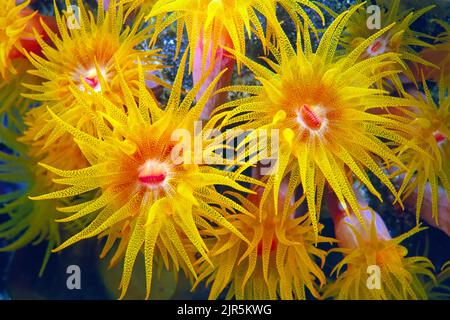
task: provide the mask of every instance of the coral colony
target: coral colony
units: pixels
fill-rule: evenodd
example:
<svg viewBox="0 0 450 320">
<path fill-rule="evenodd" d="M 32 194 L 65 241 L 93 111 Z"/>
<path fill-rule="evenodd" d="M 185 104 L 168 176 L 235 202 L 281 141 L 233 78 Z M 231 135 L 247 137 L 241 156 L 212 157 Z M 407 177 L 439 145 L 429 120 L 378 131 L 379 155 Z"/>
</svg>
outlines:
<svg viewBox="0 0 450 320">
<path fill-rule="evenodd" d="M 449 100 L 450 26 L 444 20 L 432 20 L 436 34 L 416 31 L 415 24 L 435 6 L 404 7 L 403 0 L 356 2 L 337 12 L 324 1 L 292 0 L 133 0 L 63 1 L 51 3 L 46 16 L 33 1 L 4 0 L 0 8 L 0 236 L 1 252 L 13 252 L 43 242 L 47 249 L 40 263 L 42 275 L 53 256 L 84 243 L 94 246 L 101 258 L 109 256 L 111 266 L 119 266 L 121 273 L 118 297 L 126 299 L 135 276 L 147 290 L 141 298 L 152 298 L 154 284 L 160 281 L 161 270 L 168 270 L 187 279 L 193 296 L 199 288 L 206 288 L 208 299 L 430 299 L 449 297 L 450 268 L 448 251 L 440 263 L 434 262 L 425 250 L 413 250 L 404 243 L 433 227 L 450 236 L 450 104 Z M 395 229 L 385 218 L 390 210 L 412 218 L 410 225 Z M 173 34 L 174 48 L 170 67 L 163 48 L 169 30 Z M 261 48 L 258 56 L 251 54 L 254 46 Z M 174 76 L 170 79 L 163 75 L 170 71 Z"/>
</svg>

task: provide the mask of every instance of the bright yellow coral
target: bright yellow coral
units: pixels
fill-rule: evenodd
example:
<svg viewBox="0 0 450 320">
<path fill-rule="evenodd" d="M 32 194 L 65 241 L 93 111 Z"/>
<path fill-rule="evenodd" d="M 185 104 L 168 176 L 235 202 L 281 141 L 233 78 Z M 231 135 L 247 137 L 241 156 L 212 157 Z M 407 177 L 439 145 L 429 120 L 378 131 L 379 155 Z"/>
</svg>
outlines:
<svg viewBox="0 0 450 320">
<path fill-rule="evenodd" d="M 0 115 L 8 115 L 9 125 L 11 127 L 22 129 L 22 125 L 19 120 L 31 102 L 20 95 L 25 91 L 21 84 L 24 81 L 32 82 L 31 77 L 25 73 L 31 66 L 24 56 L 24 52 L 27 50 L 24 46 L 24 40 L 29 41 L 25 44 L 32 46 L 34 36 L 32 30 L 32 26 L 37 18 L 36 13 L 27 8 L 30 1 L 25 1 L 21 4 L 17 5 L 15 0 L 5 0 L 0 7 Z"/>
<path fill-rule="evenodd" d="M 396 24 L 387 32 L 374 38 L 361 55 L 362 59 L 379 55 L 384 53 L 391 52 L 400 54 L 402 71 L 410 80 L 414 81 L 414 77 L 406 62 L 410 62 L 417 63 L 423 66 L 434 67 L 436 66 L 420 57 L 413 47 L 419 47 L 432 48 L 432 45 L 422 40 L 424 38 L 431 38 L 425 34 L 412 30 L 411 25 L 419 18 L 435 6 L 429 6 L 416 11 L 403 11 L 399 9 L 401 0 L 383 1 L 378 0 L 374 2 L 380 9 L 380 27 L 384 28 L 394 23 Z M 369 28 L 368 24 L 376 22 L 368 16 L 370 16 L 365 8 L 361 8 L 350 19 L 342 38 L 342 43 L 347 55 L 368 38 L 371 37 L 379 31 L 376 26 Z M 400 91 L 402 88 L 398 74 L 393 74 L 389 76 Z M 373 72 L 378 73 L 401 66 L 391 65 L 383 68 L 374 68 Z M 358 4 L 363 2 L 358 0 Z M 370 3 L 364 5 L 368 7 Z"/>
<path fill-rule="evenodd" d="M 58 135 L 48 136 L 48 139 L 36 139 L 36 137 L 40 137 L 40 130 L 42 130 L 42 124 L 40 123 L 48 114 L 46 107 L 38 107 L 30 110 L 26 115 L 24 121 L 25 128 L 23 135 L 18 138 L 19 141 L 25 144 L 29 147 L 29 156 L 36 160 L 61 169 L 68 170 L 79 169 L 86 166 L 88 163 L 81 151 L 74 141 L 71 135 L 66 133 L 58 133 Z M 96 134 L 96 130 L 93 126 L 89 126 L 94 134 Z M 87 98 L 83 94 L 82 98 Z M 62 158 L 61 154 L 65 154 Z"/>
<path fill-rule="evenodd" d="M 438 300 L 444 300 L 450 298 L 450 286 L 447 284 L 450 279 L 450 260 L 443 265 L 439 273 L 436 277 L 436 283 L 433 282 L 429 282 L 428 285 L 429 292 L 428 293 L 431 299 Z"/>
<path fill-rule="evenodd" d="M 435 46 L 435 50 L 443 52 L 444 55 L 443 58 L 438 64 L 443 72 L 448 76 L 448 72 L 450 68 L 450 24 L 440 20 L 437 20 L 436 23 L 437 23 L 445 30 L 438 37 L 438 42 Z"/>
<path fill-rule="evenodd" d="M 302 42 L 299 35 L 296 51 L 286 37 L 280 39 L 280 48 L 271 48 L 276 61 L 265 59 L 271 70 L 233 51 L 237 56 L 256 76 L 261 85 L 253 86 L 237 86 L 224 89 L 249 93 L 249 97 L 229 102 L 218 108 L 214 119 L 224 127 L 237 124 L 240 129 L 279 129 L 280 145 L 277 158 L 278 164 L 276 172 L 268 177 L 268 186 L 263 196 L 265 200 L 273 187 L 276 200 L 281 180 L 294 170 L 298 170 L 300 177 L 296 182 L 302 185 L 307 200 L 310 217 L 317 234 L 317 223 L 323 191 L 327 182 L 345 209 L 351 207 L 359 217 L 359 207 L 352 187 L 353 177 L 357 179 L 381 200 L 381 196 L 369 179 L 367 171 L 371 172 L 395 194 L 395 188 L 384 172 L 378 160 L 383 159 L 386 164 L 393 162 L 400 166 L 400 161 L 384 139 L 396 144 L 410 145 L 398 132 L 408 131 L 408 126 L 386 114 L 376 115 L 370 112 L 376 108 L 411 106 L 414 101 L 388 96 L 384 91 L 372 88 L 376 81 L 384 77 L 385 73 L 372 75 L 373 68 L 389 65 L 398 60 L 397 54 L 388 53 L 361 60 L 360 56 L 371 42 L 389 30 L 392 25 L 371 36 L 345 57 L 337 58 L 335 53 L 339 37 L 348 20 L 358 7 L 354 7 L 339 16 L 325 32 L 316 51 L 312 50 L 309 33 L 305 28 Z"/>
<path fill-rule="evenodd" d="M 59 36 L 44 26 L 51 39 L 51 46 L 41 42 L 43 49 L 43 58 L 32 53 L 29 57 L 35 68 L 30 73 L 45 80 L 40 86 L 31 87 L 36 93 L 28 96 L 38 101 L 53 102 L 64 105 L 67 109 L 76 100 L 72 93 L 73 89 L 85 90 L 85 86 L 90 87 L 97 92 L 102 92 L 115 101 L 124 101 L 114 93 L 120 90 L 117 67 L 122 70 L 125 78 L 135 93 L 137 92 L 138 60 L 142 62 L 146 79 L 156 82 L 161 83 L 161 80 L 151 73 L 161 68 L 154 50 L 145 51 L 135 48 L 145 40 L 148 29 L 139 29 L 142 25 L 141 21 L 136 21 L 132 28 L 125 26 L 123 8 L 120 3 L 117 10 L 113 4 L 116 0 L 112 0 L 107 12 L 99 9 L 103 2 L 99 0 L 99 6 L 97 17 L 93 17 L 92 12 L 86 11 L 83 1 L 78 1 L 79 11 L 79 18 L 72 12 L 66 16 L 62 16 L 56 6 L 55 13 L 58 25 Z M 71 8 L 69 0 L 66 4 L 67 8 Z"/>
<path fill-rule="evenodd" d="M 63 203 L 59 200 L 49 200 L 38 202 L 31 201 L 28 197 L 33 194 L 56 190 L 51 181 L 51 175 L 44 169 L 38 166 L 35 158 L 30 148 L 17 141 L 17 135 L 4 128 L 0 128 L 1 141 L 3 147 L 14 148 L 13 153 L 6 150 L 0 151 L 0 181 L 14 185 L 12 191 L 0 195 L 1 206 L 0 214 L 8 217 L 0 226 L 0 238 L 7 240 L 7 244 L 0 248 L 0 252 L 18 250 L 29 245 L 37 245 L 44 241 L 48 243 L 40 272 L 43 273 L 51 252 L 60 242 L 60 227 L 54 220 L 59 217 L 63 217 L 63 214 L 57 212 L 56 208 Z"/>
<path fill-rule="evenodd" d="M 104 12 L 102 8 L 103 2 L 99 1 L 97 17 L 85 9 L 83 2 L 78 1 L 79 12 L 66 16 L 61 16 L 56 6 L 55 11 L 59 34 L 53 33 L 44 23 L 43 26 L 50 38 L 51 46 L 39 40 L 42 49 L 42 57 L 32 53 L 27 55 L 34 68 L 28 72 L 41 80 L 38 84 L 23 84 L 33 92 L 23 96 L 44 103 L 26 116 L 27 129 L 22 141 L 39 147 L 50 157 L 57 157 L 68 149 L 50 153 L 48 149 L 62 144 L 70 149 L 69 154 L 73 155 L 82 154 L 70 136 L 62 130 L 58 129 L 47 108 L 69 124 L 96 135 L 98 118 L 96 111 L 103 111 L 100 104 L 95 104 L 91 98 L 91 92 L 100 92 L 115 104 L 122 105 L 126 99 L 121 95 L 118 72 L 120 72 L 130 87 L 132 96 L 138 96 L 138 61 L 141 61 L 145 79 L 157 83 L 163 82 L 153 73 L 162 68 L 159 62 L 159 56 L 155 50 L 142 51 L 138 47 L 145 39 L 149 28 L 144 28 L 138 19 L 132 28 L 125 25 L 125 16 L 122 4 L 112 1 L 108 11 Z M 72 167 L 65 166 L 60 169 L 76 169 L 85 163 L 82 156 L 78 156 L 65 164 L 74 163 Z M 48 165 L 56 165 L 53 159 L 39 158 Z M 70 2 L 66 2 L 67 8 L 71 8 Z"/>
<path fill-rule="evenodd" d="M 95 218 L 90 225 L 63 243 L 57 250 L 61 250 L 78 241 L 107 232 L 113 239 L 122 239 L 118 251 L 124 255 L 124 266 L 121 284 L 123 298 L 128 288 L 136 256 L 142 248 L 145 257 L 147 284 L 147 298 L 150 293 L 154 253 L 169 256 L 177 266 L 181 260 L 195 278 L 196 274 L 192 262 L 182 239 L 188 239 L 198 253 L 207 259 L 207 248 L 197 229 L 218 224 L 245 239 L 214 207 L 220 205 L 245 212 L 241 206 L 223 196 L 215 189 L 215 185 L 223 185 L 242 191 L 248 191 L 235 181 L 258 183 L 252 179 L 193 162 L 193 146 L 179 150 L 179 141 L 172 137 L 175 131 L 189 133 L 191 138 L 198 135 L 194 131 L 194 125 L 217 80 L 212 83 L 195 106 L 191 108 L 195 96 L 202 83 L 197 84 L 181 101 L 185 56 L 181 65 L 167 106 L 162 111 L 155 100 L 145 87 L 142 67 L 140 72 L 139 93 L 139 105 L 135 102 L 130 87 L 120 73 L 121 89 L 126 100 L 127 112 L 99 94 L 91 91 L 92 99 L 106 111 L 102 114 L 105 124 L 97 138 L 74 127 L 52 114 L 59 126 L 73 135 L 76 142 L 89 162 L 89 166 L 79 170 L 64 171 L 43 164 L 43 166 L 61 177 L 53 181 L 59 184 L 70 185 L 66 189 L 33 198 L 37 200 L 63 198 L 79 195 L 91 190 L 99 190 L 99 195 L 92 200 L 75 206 L 59 209 L 64 212 L 73 212 L 73 215 L 61 222 L 73 221 L 95 213 Z M 206 153 L 214 150 L 218 145 L 205 145 Z M 183 140 L 183 145 L 189 141 Z"/>
<path fill-rule="evenodd" d="M 272 202 L 266 202 L 260 215 L 257 198 L 253 196 L 246 198 L 233 192 L 231 196 L 237 198 L 254 217 L 239 213 L 229 216 L 229 222 L 251 242 L 247 243 L 225 228 L 214 231 L 210 236 L 215 236 L 216 240 L 211 240 L 212 246 L 209 255 L 213 265 L 201 258 L 200 262 L 200 275 L 197 282 L 205 280 L 207 285 L 211 285 L 209 299 L 217 299 L 228 287 L 227 299 L 235 298 L 240 299 L 305 299 L 308 291 L 316 298 L 320 298 L 319 287 L 325 285 L 326 277 L 317 262 L 324 264 L 326 252 L 316 247 L 316 237 L 307 215 L 295 218 L 295 211 L 305 198 L 293 203 L 285 200 L 284 214 L 276 215 Z M 317 243 L 334 241 L 329 238 L 319 236 Z"/>
<path fill-rule="evenodd" d="M 307 25 L 312 26 L 310 19 L 301 5 L 311 8 L 325 21 L 320 10 L 312 1 L 282 0 L 165 0 L 159 0 L 154 5 L 147 18 L 156 16 L 167 15 L 166 19 L 156 26 L 155 37 L 168 26 L 176 22 L 178 39 L 177 52 L 179 51 L 184 28 L 186 28 L 190 51 L 190 65 L 191 69 L 194 60 L 195 48 L 201 40 L 206 48 L 210 48 L 215 53 L 220 45 L 232 46 L 238 53 L 245 54 L 246 50 L 246 37 L 254 33 L 262 42 L 265 48 L 268 44 L 266 35 L 257 14 L 260 14 L 266 19 L 268 28 L 277 31 L 279 23 L 276 16 L 276 8 L 278 4 L 285 9 L 298 25 L 300 25 L 299 15 L 304 19 Z M 206 61 L 208 50 L 204 50 L 203 61 Z"/>
<path fill-rule="evenodd" d="M 145 78 L 154 82 L 164 84 L 152 73 L 162 68 L 155 50 L 144 51 L 137 48 L 146 38 L 147 28 L 141 28 L 142 24 L 138 19 L 131 28 L 125 25 L 123 8 L 122 4 L 117 4 L 117 10 L 113 0 L 107 12 L 103 11 L 103 1 L 99 1 L 98 16 L 94 18 L 92 12 L 86 11 L 83 1 L 78 1 L 79 15 L 71 11 L 69 16 L 62 16 L 55 6 L 55 13 L 59 31 L 58 35 L 53 32 L 43 25 L 51 40 L 51 45 L 46 45 L 41 39 L 40 44 L 43 48 L 42 57 L 32 53 L 27 56 L 35 68 L 29 71 L 33 75 L 42 79 L 42 83 L 38 85 L 24 85 L 34 92 L 25 97 L 49 104 L 52 111 L 66 121 L 75 126 L 83 125 L 87 119 L 80 116 L 88 111 L 77 103 L 76 92 L 93 90 L 102 93 L 111 100 L 118 104 L 123 103 L 124 98 L 117 93 L 120 89 L 118 72 L 121 70 L 134 95 L 137 95 L 138 68 L 137 63 L 140 59 L 145 73 Z M 53 129 L 54 123 L 49 114 L 42 113 L 42 118 L 35 123 L 42 128 L 36 139 L 49 133 Z M 83 105 L 95 110 L 95 106 L 90 106 L 88 98 Z M 66 1 L 67 8 L 71 8 L 70 2 Z"/>
</svg>

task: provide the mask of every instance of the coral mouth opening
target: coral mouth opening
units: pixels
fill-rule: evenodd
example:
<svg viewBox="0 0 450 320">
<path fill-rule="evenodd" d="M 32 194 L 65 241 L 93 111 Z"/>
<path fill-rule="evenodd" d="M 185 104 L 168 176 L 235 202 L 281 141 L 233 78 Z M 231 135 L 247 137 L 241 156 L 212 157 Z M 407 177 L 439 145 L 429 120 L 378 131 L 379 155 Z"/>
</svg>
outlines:
<svg viewBox="0 0 450 320">
<path fill-rule="evenodd" d="M 297 117 L 298 121 L 308 127 L 309 129 L 314 130 L 319 130 L 322 126 L 323 121 L 322 120 L 313 110 L 309 105 L 305 104 L 299 109 L 297 113 Z"/>
<path fill-rule="evenodd" d="M 162 183 L 164 181 L 166 177 L 164 174 L 160 174 L 158 175 L 139 176 L 139 178 L 138 178 L 141 183 L 153 185 Z"/>
<path fill-rule="evenodd" d="M 99 85 L 99 80 L 97 76 L 94 76 L 90 77 L 85 77 L 84 79 L 88 85 L 92 87 L 94 89 L 98 87 Z"/>
<path fill-rule="evenodd" d="M 102 90 L 99 77 L 96 70 L 94 68 L 90 70 L 85 72 L 82 72 L 82 78 L 86 83 L 88 85 L 96 92 L 101 92 Z"/>
<path fill-rule="evenodd" d="M 138 181 L 147 187 L 152 188 L 157 188 L 163 185 L 166 181 L 168 174 L 168 170 L 166 165 L 157 161 L 152 160 L 148 160 L 144 165 L 139 168 Z"/>
</svg>

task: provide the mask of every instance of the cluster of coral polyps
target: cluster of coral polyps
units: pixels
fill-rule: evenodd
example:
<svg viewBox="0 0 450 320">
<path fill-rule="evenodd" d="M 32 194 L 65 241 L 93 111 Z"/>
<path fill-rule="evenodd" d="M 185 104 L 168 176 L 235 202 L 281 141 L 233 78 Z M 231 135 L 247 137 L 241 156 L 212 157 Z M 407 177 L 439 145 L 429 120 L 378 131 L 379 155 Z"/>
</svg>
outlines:
<svg viewBox="0 0 450 320">
<path fill-rule="evenodd" d="M 111 252 L 111 265 L 122 264 L 121 297 L 127 295 L 136 260 L 143 255 L 147 298 L 151 297 L 152 282 L 158 281 L 154 266 L 185 273 L 194 290 L 201 285 L 210 289 L 209 298 L 266 299 L 422 299 L 433 298 L 435 289 L 444 287 L 450 271 L 436 266 L 425 256 L 412 256 L 401 242 L 424 229 L 421 219 L 449 233 L 450 158 L 449 48 L 450 28 L 444 21 L 437 22 L 445 31 L 437 37 L 414 31 L 411 25 L 433 7 L 414 10 L 400 10 L 401 0 L 388 1 L 388 7 L 379 4 L 380 28 L 368 29 L 366 3 L 357 2 L 346 11 L 337 14 L 322 4 L 304 0 L 220 0 L 98 1 L 98 9 L 81 2 L 65 2 L 65 8 L 54 8 L 54 15 L 45 17 L 30 9 L 30 1 L 5 0 L 0 7 L 0 95 L 1 125 L 0 180 L 12 186 L 0 195 L 0 237 L 7 241 L 0 251 L 12 251 L 44 241 L 49 242 L 41 273 L 50 255 L 95 236 L 104 239 L 101 257 Z M 368 197 L 416 212 L 416 226 L 394 238 L 380 215 L 368 206 Z M 174 81 L 163 80 L 164 57 L 156 46 L 171 27 L 177 36 L 176 55 L 181 58 Z M 288 37 L 278 14 L 281 9 L 295 26 L 296 38 Z M 250 40 L 262 46 L 265 56 L 255 61 L 248 53 Z M 340 259 L 330 274 L 326 267 L 329 252 L 339 252 Z M 334 224 L 334 234 L 322 231 L 325 212 Z M 239 81 L 244 71 L 255 79 L 245 85 Z M 182 86 L 186 77 L 193 77 L 193 86 L 187 90 Z M 164 90 L 168 99 L 157 93 Z"/>
</svg>

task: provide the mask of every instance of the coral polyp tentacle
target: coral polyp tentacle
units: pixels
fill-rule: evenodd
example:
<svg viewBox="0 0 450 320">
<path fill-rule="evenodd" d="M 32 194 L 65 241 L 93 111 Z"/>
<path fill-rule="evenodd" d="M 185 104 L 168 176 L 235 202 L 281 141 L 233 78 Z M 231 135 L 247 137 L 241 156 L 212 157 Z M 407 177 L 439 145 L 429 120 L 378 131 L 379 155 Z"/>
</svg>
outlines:
<svg viewBox="0 0 450 320">
<path fill-rule="evenodd" d="M 318 14 L 324 23 L 324 17 L 319 7 L 311 1 L 269 0 L 252 0 L 238 1 L 216 0 L 159 0 L 153 6 L 151 12 L 147 15 L 147 19 L 154 17 L 163 17 L 157 26 L 154 38 L 165 28 L 175 22 L 177 23 L 177 34 L 180 41 L 184 26 L 188 34 L 190 50 L 190 71 L 194 62 L 195 47 L 199 43 L 205 44 L 211 50 L 203 50 L 202 65 L 204 67 L 207 57 L 208 51 L 215 53 L 221 44 L 229 46 L 229 43 L 223 43 L 224 39 L 230 39 L 231 46 L 241 54 L 246 54 L 246 37 L 250 37 L 253 32 L 262 42 L 264 47 L 268 47 L 271 36 L 278 38 L 279 23 L 276 14 L 277 5 L 282 6 L 294 20 L 298 27 L 304 25 L 308 28 L 315 28 L 302 6 L 308 7 Z M 258 14 L 263 16 L 267 20 L 266 33 L 259 18 Z M 299 16 L 304 19 L 304 23 L 301 22 Z M 179 43 L 176 52 L 181 48 Z"/>
<path fill-rule="evenodd" d="M 394 174 L 402 177 L 402 184 L 398 195 L 405 200 L 409 198 L 416 201 L 416 217 L 418 222 L 423 207 L 425 194 L 429 192 L 431 194 L 432 214 L 433 219 L 438 223 L 439 221 L 438 202 L 440 197 L 446 197 L 448 202 L 450 198 L 450 170 L 448 164 L 450 153 L 450 145 L 448 139 L 450 132 L 450 101 L 448 94 L 450 85 L 448 79 L 442 70 L 438 84 L 439 90 L 438 102 L 434 100 L 428 88 L 427 82 L 423 79 L 423 84 L 425 93 L 425 97 L 421 96 L 414 98 L 416 102 L 415 106 L 412 111 L 405 116 L 402 121 L 409 122 L 411 126 L 407 135 L 409 139 L 415 142 L 426 155 L 419 153 L 415 150 L 407 150 L 403 153 L 402 157 L 407 169 L 400 169 Z M 439 197 L 439 182 L 443 189 L 443 194 Z"/>
<path fill-rule="evenodd" d="M 308 104 L 304 104 L 300 107 L 299 111 L 299 115 L 298 115 L 304 124 L 310 129 L 315 130 L 319 130 L 321 127 L 323 122 L 320 118 L 311 108 Z"/>
<path fill-rule="evenodd" d="M 125 96 L 121 94 L 119 72 L 130 86 L 132 95 L 138 97 L 138 88 L 135 84 L 139 81 L 138 61 L 140 61 L 145 80 L 168 86 L 154 74 L 162 68 L 157 50 L 144 51 L 137 47 L 145 40 L 149 27 L 142 27 L 142 20 L 136 19 L 133 29 L 127 27 L 121 2 L 113 0 L 112 5 L 106 13 L 99 9 L 96 17 L 80 2 L 79 15 L 75 28 L 70 26 L 73 21 L 68 21 L 69 17 L 63 16 L 55 6 L 55 12 L 58 22 L 58 31 L 60 36 L 51 32 L 51 44 L 43 47 L 42 58 L 32 53 L 26 55 L 34 68 L 29 72 L 41 81 L 39 85 L 25 85 L 34 92 L 25 95 L 29 98 L 44 102 L 56 115 L 74 126 L 83 123 L 83 128 L 93 134 L 97 134 L 98 120 L 96 111 L 104 112 L 93 101 L 92 96 L 96 93 L 101 94 L 117 105 L 126 103 Z M 55 122 L 46 110 L 46 106 L 39 106 L 43 110 L 39 115 L 40 119 L 34 122 L 27 132 L 29 141 L 34 141 L 41 138 L 47 146 L 62 136 L 61 131 L 55 130 Z M 78 113 L 85 114 L 92 114 L 83 121 L 74 115 Z M 77 95 L 84 95 L 83 101 L 77 100 Z M 67 2 L 67 8 L 71 10 L 71 5 Z"/>
<path fill-rule="evenodd" d="M 216 208 L 218 204 L 229 210 L 241 210 L 241 206 L 232 200 L 221 196 L 215 188 L 216 185 L 224 185 L 244 192 L 251 191 L 240 185 L 238 181 L 246 181 L 245 177 L 236 173 L 231 180 L 223 171 L 218 170 L 213 174 L 208 172 L 207 165 L 193 161 L 191 149 L 182 149 L 182 161 L 171 152 L 177 144 L 171 137 L 177 130 L 191 134 L 191 138 L 196 137 L 191 115 L 197 113 L 207 99 L 201 99 L 194 108 L 182 107 L 191 103 L 199 87 L 182 99 L 178 96 L 181 92 L 174 90 L 165 109 L 156 109 L 151 105 L 157 105 L 156 101 L 141 100 L 138 104 L 131 98 L 127 100 L 126 111 L 116 108 L 117 116 L 104 114 L 104 121 L 108 121 L 110 131 L 107 137 L 100 139 L 70 125 L 52 113 L 59 126 L 74 136 L 75 141 L 89 160 L 91 165 L 77 171 L 49 169 L 64 178 L 53 180 L 57 183 L 69 185 L 66 189 L 34 198 L 36 200 L 60 198 L 81 194 L 87 191 L 96 189 L 100 190 L 101 195 L 83 207 L 67 208 L 71 211 L 77 210 L 71 217 L 62 221 L 77 220 L 87 215 L 99 212 L 90 225 L 64 242 L 56 250 L 61 250 L 80 240 L 104 234 L 114 243 L 118 238 L 123 243 L 125 251 L 116 251 L 115 260 L 124 257 L 124 266 L 121 284 L 122 298 L 126 293 L 131 280 L 131 273 L 140 248 L 143 247 L 146 261 L 147 297 L 150 293 L 150 286 L 152 279 L 153 257 L 169 256 L 174 265 L 180 266 L 195 278 L 197 274 L 192 264 L 196 252 L 209 261 L 204 241 L 198 230 L 216 223 L 241 239 L 245 239 L 238 229 L 226 222 L 226 212 L 218 212 Z M 130 92 L 130 87 L 123 80 L 121 84 L 123 92 Z M 106 110 L 105 99 L 97 99 L 96 103 Z M 204 95 L 210 95 L 215 83 L 212 83 Z M 144 94 L 145 82 L 140 82 L 141 94 Z M 180 80 L 185 70 L 180 68 Z M 151 95 L 147 94 L 148 99 L 154 99 Z M 149 116 L 145 120 L 144 113 Z M 92 94 L 93 99 L 98 97 Z"/>
<path fill-rule="evenodd" d="M 341 40 L 345 51 L 349 53 L 368 38 L 373 36 L 379 29 L 394 24 L 391 30 L 387 33 L 375 38 L 367 48 L 366 52 L 362 53 L 362 58 L 374 57 L 384 53 L 393 52 L 398 53 L 400 59 L 397 64 L 393 64 L 381 66 L 377 69 L 374 69 L 377 73 L 390 70 L 398 69 L 400 64 L 403 74 L 412 81 L 415 81 L 411 64 L 415 64 L 421 67 L 436 68 L 435 64 L 422 58 L 414 49 L 418 47 L 421 47 L 433 50 L 433 45 L 423 40 L 423 38 L 428 38 L 425 34 L 414 31 L 411 25 L 418 19 L 429 11 L 434 8 L 434 4 L 416 11 L 400 9 L 401 0 L 385 1 L 376 0 L 375 3 L 380 11 L 380 25 L 376 28 L 371 28 L 367 27 L 368 22 L 366 10 L 360 9 L 351 17 Z M 388 77 L 392 82 L 376 82 L 379 87 L 388 87 L 394 84 L 399 92 L 403 91 L 402 85 L 398 74 L 392 74 Z M 358 0 L 359 3 L 363 2 Z"/>
<path fill-rule="evenodd" d="M 139 169 L 139 173 L 138 178 L 141 183 L 151 188 L 157 188 L 161 186 L 166 180 L 169 174 L 169 171 L 166 165 L 157 161 L 153 160 L 147 160 Z"/>
</svg>

